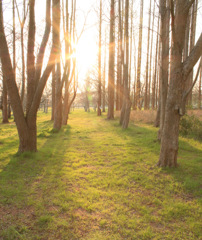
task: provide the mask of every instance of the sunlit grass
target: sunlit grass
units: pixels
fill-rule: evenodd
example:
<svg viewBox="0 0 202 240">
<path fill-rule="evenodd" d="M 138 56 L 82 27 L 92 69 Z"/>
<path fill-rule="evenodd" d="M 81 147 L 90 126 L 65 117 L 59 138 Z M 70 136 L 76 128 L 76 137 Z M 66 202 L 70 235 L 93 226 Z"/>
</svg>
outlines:
<svg viewBox="0 0 202 240">
<path fill-rule="evenodd" d="M 15 156 L 18 145 L 17 133 L 13 124 L 5 125 L 0 125 L 0 131 L 4 130 L 4 136 L 0 140 L 0 170 L 0 239 L 80 239 L 84 240 L 141 239 L 188 239 L 200 239 L 201 211 L 200 173 L 201 169 L 201 143 L 192 139 L 181 138 L 180 143 L 179 159 L 180 167 L 176 169 L 160 169 L 155 166 L 157 161 L 160 147 L 156 139 L 157 129 L 142 123 L 131 124 L 128 130 L 123 130 L 119 127 L 118 120 L 110 121 L 105 120 L 107 116 L 97 117 L 95 112 L 86 113 L 82 111 L 74 111 L 70 116 L 69 125 L 62 128 L 60 133 L 52 133 L 52 123 L 49 115 L 39 112 L 38 127 L 38 153 L 25 153 L 20 156 Z"/>
</svg>

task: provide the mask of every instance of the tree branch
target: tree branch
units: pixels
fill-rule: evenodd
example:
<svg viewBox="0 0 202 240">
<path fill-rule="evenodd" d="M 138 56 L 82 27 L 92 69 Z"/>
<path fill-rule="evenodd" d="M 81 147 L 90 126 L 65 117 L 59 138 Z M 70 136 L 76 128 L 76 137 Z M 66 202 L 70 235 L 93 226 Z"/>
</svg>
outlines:
<svg viewBox="0 0 202 240">
<path fill-rule="evenodd" d="M 200 57 L 201 57 L 202 53 L 202 32 L 197 42 L 193 48 L 190 54 L 183 63 L 183 69 L 184 81 L 186 81 L 189 75 L 189 74 L 192 70 L 194 66 L 197 62 Z"/>
<path fill-rule="evenodd" d="M 183 102 L 187 100 L 186 99 L 193 88 L 197 81 L 201 66 L 202 62 L 202 56 L 197 70 L 197 71 L 196 75 L 191 87 L 183 94 Z"/>
</svg>

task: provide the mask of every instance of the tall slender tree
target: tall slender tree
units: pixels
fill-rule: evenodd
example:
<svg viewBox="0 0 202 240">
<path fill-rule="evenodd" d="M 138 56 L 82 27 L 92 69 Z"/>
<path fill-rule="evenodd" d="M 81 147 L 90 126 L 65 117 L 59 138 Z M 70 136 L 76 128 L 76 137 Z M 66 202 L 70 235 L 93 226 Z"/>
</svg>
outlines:
<svg viewBox="0 0 202 240">
<path fill-rule="evenodd" d="M 149 69 L 149 58 L 150 42 L 150 33 L 151 17 L 151 3 L 152 1 L 150 0 L 149 12 L 148 25 L 147 41 L 147 53 L 146 68 L 146 72 L 145 87 L 144 102 L 144 108 L 145 110 L 149 108 L 148 103 L 148 85 Z"/>
<path fill-rule="evenodd" d="M 108 80 L 108 108 L 107 119 L 112 120 L 110 119 L 114 119 L 114 85 L 115 87 L 114 81 L 115 73 L 114 75 L 115 49 L 115 39 L 114 35 L 115 23 L 115 1 L 113 0 L 111 0 L 110 15 L 110 31 L 109 50 L 109 61 Z"/>
<path fill-rule="evenodd" d="M 140 100 L 141 94 L 140 96 L 141 90 L 141 83 L 140 79 L 141 73 L 141 69 L 142 53 L 142 34 L 143 26 L 142 28 L 143 24 L 143 2 L 144 4 L 143 0 L 141 0 L 140 9 L 140 15 L 139 32 L 139 36 L 138 53 L 138 58 L 137 73 L 137 77 L 136 90 L 137 106 L 140 110 L 141 108 L 141 98 Z"/>
<path fill-rule="evenodd" d="M 126 0 L 125 5 L 125 31 L 124 35 L 125 39 L 125 55 L 124 74 L 124 86 L 123 103 L 121 111 L 120 122 L 120 123 L 122 126 L 122 128 L 127 128 L 129 123 L 130 117 L 131 105 L 129 87 L 129 0 Z"/>
<path fill-rule="evenodd" d="M 101 60 L 102 56 L 101 54 L 102 50 L 101 52 L 102 43 L 101 45 L 102 37 L 102 0 L 100 0 L 100 12 L 99 29 L 99 45 L 98 66 L 98 100 L 97 109 L 98 107 L 97 114 L 99 116 L 101 116 L 101 94 L 102 96 L 101 87 Z"/>
</svg>

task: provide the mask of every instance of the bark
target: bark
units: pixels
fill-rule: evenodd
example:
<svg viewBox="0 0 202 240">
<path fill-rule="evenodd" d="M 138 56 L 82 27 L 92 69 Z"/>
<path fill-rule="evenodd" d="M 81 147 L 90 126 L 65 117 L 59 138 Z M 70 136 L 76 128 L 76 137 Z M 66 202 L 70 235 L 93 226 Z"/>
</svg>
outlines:
<svg viewBox="0 0 202 240">
<path fill-rule="evenodd" d="M 115 1 L 113 0 L 111 0 L 110 17 L 110 31 L 109 50 L 109 62 L 108 81 L 108 108 L 107 119 L 110 120 L 114 119 L 114 80 L 114 63 L 115 51 L 114 36 L 115 18 Z"/>
<path fill-rule="evenodd" d="M 150 1 L 149 13 L 148 26 L 147 41 L 147 53 L 146 68 L 146 72 L 145 87 L 144 103 L 144 108 L 145 110 L 149 108 L 148 103 L 148 84 L 149 68 L 148 70 L 149 66 L 149 53 L 150 47 L 149 49 L 150 43 L 150 31 L 151 15 L 151 0 Z"/>
<path fill-rule="evenodd" d="M 101 47 L 102 31 L 102 0 L 100 0 L 100 14 L 99 31 L 99 51 L 98 55 L 99 53 L 98 60 L 98 99 L 97 108 L 98 106 L 97 115 L 100 116 L 101 116 L 101 93 L 102 95 L 101 90 Z"/>
<path fill-rule="evenodd" d="M 158 139 L 161 140 L 161 135 L 163 130 L 165 117 L 165 112 L 167 96 L 168 86 L 168 76 L 169 56 L 169 24 L 170 20 L 169 16 L 170 14 L 168 8 L 168 6 L 166 6 L 166 0 L 161 0 L 160 5 L 161 25 L 161 42 L 162 46 L 161 57 L 161 76 L 160 85 L 161 91 L 160 89 L 161 97 L 161 101 L 160 120 L 160 128 L 158 134 Z"/>
<path fill-rule="evenodd" d="M 23 15 L 22 19 L 21 19 L 18 6 L 16 0 L 15 0 L 17 12 L 18 14 L 18 19 L 20 23 L 20 32 L 21 48 L 21 60 L 22 74 L 22 78 L 21 95 L 21 100 L 23 105 L 24 100 L 25 90 L 25 63 L 24 46 L 24 27 L 26 19 L 27 14 L 26 13 L 25 0 L 23 2 Z"/>
<path fill-rule="evenodd" d="M 199 84 L 198 97 L 198 109 L 201 109 L 201 88 L 202 84 L 201 86 L 202 82 L 201 79 L 202 81 L 202 65 L 201 63 L 200 70 Z"/>
<path fill-rule="evenodd" d="M 195 42 L 196 24 L 197 10 L 198 4 L 198 0 L 195 0 L 192 6 L 191 24 L 190 37 L 190 52 L 193 49 Z M 193 81 L 193 72 L 192 70 L 189 76 L 189 81 L 187 81 L 187 86 L 188 88 L 192 85 Z M 192 91 L 191 91 L 188 97 L 188 105 L 191 106 L 192 106 Z"/>
<path fill-rule="evenodd" d="M 125 5 L 125 48 L 126 62 L 124 66 L 124 88 L 123 103 L 121 111 L 120 119 L 120 123 L 124 129 L 128 127 L 129 122 L 130 118 L 131 106 L 132 105 L 130 100 L 129 83 L 129 73 L 128 75 L 129 67 L 129 36 L 128 32 L 129 26 L 128 22 L 129 16 L 129 0 L 126 0 Z"/>
<path fill-rule="evenodd" d="M 2 106 L 2 114 L 3 120 L 2 118 L 2 123 L 6 123 L 10 122 L 8 120 L 8 115 L 7 100 L 7 96 L 8 98 L 6 83 L 4 77 L 3 78 L 3 91 L 2 95 L 3 93 Z"/>
<path fill-rule="evenodd" d="M 52 107 L 51 118 L 52 122 L 54 120 L 55 110 L 55 82 L 56 84 L 55 78 L 56 80 L 55 71 L 55 67 L 54 65 L 52 72 Z"/>
<path fill-rule="evenodd" d="M 56 48 L 56 85 L 55 104 L 55 109 L 54 124 L 53 128 L 59 131 L 61 129 L 62 123 L 62 89 L 61 74 L 60 53 L 61 55 L 60 48 L 60 28 L 58 28 L 53 36 L 53 42 Z M 53 16 L 55 19 L 56 24 L 57 22 L 57 26 L 60 26 L 60 12 L 59 10 L 60 6 L 58 6 L 58 11 L 55 11 L 55 13 Z M 59 2 L 56 3 L 59 5 Z"/>
<path fill-rule="evenodd" d="M 158 20 L 157 35 L 156 46 L 155 61 L 154 71 L 153 75 L 152 90 L 152 109 L 155 109 L 155 100 L 157 89 L 156 90 L 157 83 L 156 85 L 157 79 L 156 81 L 157 75 L 157 62 L 158 52 L 159 42 L 158 44 L 159 40 L 159 36 L 158 31 L 159 33 L 158 29 L 159 31 L 159 23 L 160 17 Z"/>
<path fill-rule="evenodd" d="M 179 126 L 180 116 L 184 114 L 183 109 L 183 105 L 185 105 L 186 99 L 185 95 L 186 91 L 185 84 L 189 74 L 200 57 L 202 53 L 202 36 L 201 36 L 187 59 L 182 64 L 182 56 L 184 44 L 186 24 L 189 10 L 189 1 L 180 0 L 176 2 L 175 13 L 174 12 L 174 1 L 171 2 L 172 28 L 172 37 L 173 41 L 171 49 L 171 74 L 169 87 L 167 99 L 166 104 L 166 108 L 164 126 L 162 135 L 160 155 L 159 159 L 158 166 L 163 167 L 177 167 L 178 142 L 179 130 Z M 199 54 L 192 54 L 197 51 L 199 51 Z"/>
<path fill-rule="evenodd" d="M 141 87 L 140 77 L 141 73 L 141 68 L 142 52 L 142 32 L 143 16 L 143 0 L 141 0 L 140 11 L 140 17 L 139 32 L 139 36 L 138 53 L 138 57 L 137 74 L 137 80 L 136 93 L 137 105 L 140 110 L 141 110 L 141 101 L 140 97 Z"/>
<path fill-rule="evenodd" d="M 104 62 L 103 77 L 103 82 L 102 86 L 103 92 L 102 90 L 103 95 L 102 99 L 103 101 L 102 105 L 103 107 L 102 111 L 105 112 L 105 107 L 106 103 L 105 98 L 106 100 L 106 87 L 105 89 L 106 82 L 106 78 L 105 80 L 106 76 L 106 31 L 105 34 L 105 49 L 104 58 Z"/>
<path fill-rule="evenodd" d="M 155 11 L 155 3 L 154 1 L 153 9 L 153 13 L 152 28 L 151 42 L 150 49 L 150 53 L 149 68 L 149 72 L 148 76 L 149 74 L 148 93 L 148 108 L 150 108 L 151 92 L 151 83 L 152 69 L 152 65 L 153 49 L 153 36 L 154 30 L 153 32 L 154 27 Z"/>
<path fill-rule="evenodd" d="M 35 40 L 35 0 L 30 0 L 29 5 L 29 22 L 28 37 L 27 56 L 27 99 L 26 110 L 26 114 L 28 114 L 31 106 L 35 90 L 35 84 L 34 80 L 35 70 L 35 58 L 34 54 Z"/>
</svg>

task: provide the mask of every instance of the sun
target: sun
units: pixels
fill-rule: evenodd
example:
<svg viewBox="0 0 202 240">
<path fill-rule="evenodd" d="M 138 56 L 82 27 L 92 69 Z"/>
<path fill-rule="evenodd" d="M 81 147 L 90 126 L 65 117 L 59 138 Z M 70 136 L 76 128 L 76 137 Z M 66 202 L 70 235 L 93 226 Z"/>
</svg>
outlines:
<svg viewBox="0 0 202 240">
<path fill-rule="evenodd" d="M 95 41 L 92 39 L 88 39 L 90 38 L 82 37 L 78 42 L 76 48 L 75 56 L 76 58 L 77 66 L 79 77 L 78 81 L 83 84 L 83 82 L 85 78 L 88 71 L 96 65 L 97 58 L 98 48 Z"/>
</svg>

